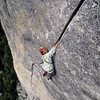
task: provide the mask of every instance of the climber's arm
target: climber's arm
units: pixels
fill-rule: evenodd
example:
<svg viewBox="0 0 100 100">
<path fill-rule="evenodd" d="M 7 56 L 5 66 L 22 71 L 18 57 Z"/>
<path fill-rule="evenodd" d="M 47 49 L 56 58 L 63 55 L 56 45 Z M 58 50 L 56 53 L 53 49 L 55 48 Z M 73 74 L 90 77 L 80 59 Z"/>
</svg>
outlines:
<svg viewBox="0 0 100 100">
<path fill-rule="evenodd" d="M 55 54 L 56 50 L 57 46 L 58 48 L 58 43 L 54 45 L 48 53 L 50 57 L 51 55 L 51 57 Z"/>
<path fill-rule="evenodd" d="M 57 44 L 53 44 L 55 45 L 53 46 L 57 48 L 59 44 L 60 43 L 56 43 Z"/>
</svg>

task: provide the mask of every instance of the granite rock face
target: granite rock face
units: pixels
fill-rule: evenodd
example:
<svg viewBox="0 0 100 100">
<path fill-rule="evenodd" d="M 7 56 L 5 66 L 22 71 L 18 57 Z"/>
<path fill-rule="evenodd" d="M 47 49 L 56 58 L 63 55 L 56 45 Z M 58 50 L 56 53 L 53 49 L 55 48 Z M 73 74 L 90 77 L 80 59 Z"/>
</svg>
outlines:
<svg viewBox="0 0 100 100">
<path fill-rule="evenodd" d="M 40 46 L 46 46 L 50 49 L 55 41 L 56 41 L 68 19 L 70 15 L 77 5 L 80 0 L 0 0 L 0 18 L 2 25 L 7 37 L 12 54 L 13 58 L 14 66 L 19 79 L 22 85 L 25 89 L 30 100 L 34 98 L 38 98 L 41 100 L 100 100 L 100 0 L 86 0 L 82 6 L 79 10 L 77 14 L 71 22 L 61 40 L 55 56 L 55 66 L 57 73 L 57 75 L 53 77 L 52 81 L 46 79 L 42 77 L 42 73 L 40 65 L 38 63 L 33 69 L 33 75 L 31 80 L 32 71 L 31 64 L 34 62 L 41 62 L 41 56 L 38 50 Z"/>
</svg>

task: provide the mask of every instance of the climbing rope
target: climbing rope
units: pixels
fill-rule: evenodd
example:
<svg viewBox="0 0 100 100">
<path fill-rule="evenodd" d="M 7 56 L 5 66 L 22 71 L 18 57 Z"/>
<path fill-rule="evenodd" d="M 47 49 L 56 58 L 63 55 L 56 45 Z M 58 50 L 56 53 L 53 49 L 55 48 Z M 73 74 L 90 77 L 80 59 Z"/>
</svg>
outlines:
<svg viewBox="0 0 100 100">
<path fill-rule="evenodd" d="M 33 71 L 34 67 L 33 64 L 34 66 L 34 62 L 31 67 L 32 72 L 31 75 L 31 88 L 32 86 L 32 79 L 33 73 L 34 69 Z"/>
<path fill-rule="evenodd" d="M 37 84 L 39 77 L 37 77 L 37 79 L 35 83 L 32 82 L 32 77 L 34 73 L 34 68 L 37 67 L 38 68 L 36 64 L 38 63 L 32 63 L 31 68 L 31 88 L 33 83 L 34 87 L 35 87 L 34 90 L 34 95 L 35 93 L 35 88 L 36 88 L 38 88 L 40 90 L 37 86 Z M 25 56 L 24 56 L 20 53 L 16 52 L 16 53 L 18 56 L 19 59 L 22 55 L 23 58 L 25 58 Z M 23 59 L 26 60 L 24 61 L 30 63 L 27 59 Z M 41 74 L 42 72 L 42 69 L 39 73 Z M 30 57 L 34 59 L 31 55 Z M 39 76 L 43 77 L 41 75 Z M 39 62 L 38 64 L 40 64 Z M 21 61 L 21 63 L 22 63 L 22 62 Z M 27 68 L 27 70 L 28 70 L 28 69 Z M 41 92 L 42 92 L 43 91 L 41 91 Z"/>
<path fill-rule="evenodd" d="M 55 45 L 60 41 L 63 35 L 66 30 L 66 29 L 76 14 L 81 6 L 85 0 L 80 0 L 80 1 L 75 9 L 72 13 L 70 17 L 69 18 L 69 19 L 66 24 L 63 30 L 62 31 L 62 32 L 59 37 L 55 43 Z M 33 65 L 35 65 L 35 63 L 32 64 L 32 70 L 31 79 L 32 81 L 33 71 Z"/>
<path fill-rule="evenodd" d="M 60 41 L 62 37 L 68 26 L 78 11 L 81 6 L 85 0 L 81 0 L 78 4 L 78 5 L 72 13 L 70 17 L 69 18 L 69 19 L 66 24 L 61 33 L 59 37 L 55 43 L 55 45 Z"/>
<path fill-rule="evenodd" d="M 32 77 L 34 73 L 34 68 L 37 67 L 36 63 L 33 63 L 31 67 L 32 67 L 32 68 L 31 81 L 31 88 L 33 84 L 34 86 L 34 95 L 35 93 L 35 88 L 37 88 L 42 92 L 37 86 L 37 83 L 39 79 L 39 76 L 34 84 L 32 81 Z M 38 73 L 40 73 L 40 76 L 43 81 L 42 75 L 41 74 L 42 70 Z M 57 100 L 53 94 L 52 95 L 53 100 Z M 52 85 L 52 89 L 53 91 L 53 87 Z M 39 62 L 39 64 L 40 64 L 40 63 Z M 46 82 L 46 84 L 47 84 L 47 83 Z"/>
<path fill-rule="evenodd" d="M 31 88 L 32 86 L 32 77 L 34 73 L 34 68 L 36 68 L 37 67 L 38 68 L 35 63 L 33 63 L 31 67 L 32 68 L 31 71 L 32 69 L 31 80 Z M 35 84 L 35 88 L 37 84 L 37 82 L 39 79 L 39 78 L 38 76 Z M 41 72 L 39 72 L 40 74 L 41 74 Z M 40 76 L 41 76 L 41 75 L 40 75 Z"/>
</svg>

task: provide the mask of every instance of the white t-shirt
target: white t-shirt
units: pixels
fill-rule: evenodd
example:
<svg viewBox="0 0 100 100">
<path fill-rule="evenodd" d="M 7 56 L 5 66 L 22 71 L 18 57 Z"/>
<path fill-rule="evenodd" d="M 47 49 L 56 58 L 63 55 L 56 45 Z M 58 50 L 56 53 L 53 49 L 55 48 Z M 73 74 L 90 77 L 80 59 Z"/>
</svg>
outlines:
<svg viewBox="0 0 100 100">
<path fill-rule="evenodd" d="M 53 47 L 50 51 L 42 56 L 43 63 L 41 65 L 43 69 L 44 70 L 48 72 L 48 73 L 52 73 L 54 71 L 54 67 L 52 62 L 52 58 L 56 51 L 56 47 Z"/>
</svg>

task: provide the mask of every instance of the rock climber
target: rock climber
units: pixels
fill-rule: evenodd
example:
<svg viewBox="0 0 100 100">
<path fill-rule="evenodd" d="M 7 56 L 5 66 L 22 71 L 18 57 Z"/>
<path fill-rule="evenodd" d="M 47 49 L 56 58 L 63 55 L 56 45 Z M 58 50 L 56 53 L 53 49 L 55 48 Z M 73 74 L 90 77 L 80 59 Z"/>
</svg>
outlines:
<svg viewBox="0 0 100 100">
<path fill-rule="evenodd" d="M 44 77 L 47 76 L 48 80 L 51 79 L 52 79 L 52 77 L 54 74 L 54 68 L 53 61 L 53 57 L 56 51 L 57 46 L 58 48 L 58 43 L 56 43 L 51 49 L 49 52 L 48 48 L 44 47 L 40 47 L 40 49 L 39 50 L 42 56 L 42 63 L 40 64 L 42 67 L 42 68 L 44 71 L 43 75 Z"/>
</svg>

